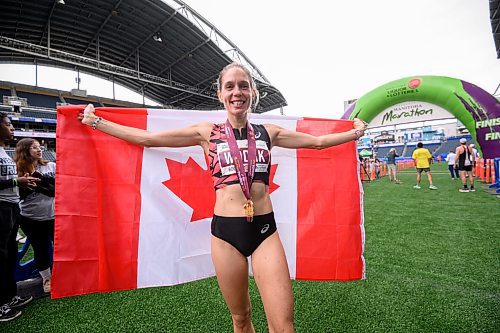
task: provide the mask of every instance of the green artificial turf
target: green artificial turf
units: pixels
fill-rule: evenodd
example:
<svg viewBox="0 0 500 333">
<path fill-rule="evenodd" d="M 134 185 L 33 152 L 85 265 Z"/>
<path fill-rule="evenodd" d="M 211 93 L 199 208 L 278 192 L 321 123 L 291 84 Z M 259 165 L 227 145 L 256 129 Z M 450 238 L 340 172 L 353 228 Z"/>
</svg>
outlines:
<svg viewBox="0 0 500 333">
<path fill-rule="evenodd" d="M 399 173 L 402 185 L 391 183 L 386 177 L 370 183 L 364 183 L 366 280 L 345 282 L 325 282 L 293 281 L 295 300 L 295 325 L 298 332 L 500 332 L 500 287 L 499 283 L 500 265 L 500 197 L 486 193 L 479 182 L 475 193 L 459 193 L 460 181 L 450 180 L 446 164 L 432 165 L 437 192 L 430 190 L 425 175 L 420 190 L 411 188 L 415 183 L 415 173 L 412 169 Z M 12 322 L 0 324 L 0 331 L 5 332 L 232 332 L 231 320 L 214 278 L 172 287 L 154 288 L 51 300 L 47 297 L 37 300 L 23 311 L 23 316 Z M 253 321 L 257 332 L 267 332 L 266 320 L 255 283 L 251 280 L 250 289 L 253 311 Z"/>
</svg>

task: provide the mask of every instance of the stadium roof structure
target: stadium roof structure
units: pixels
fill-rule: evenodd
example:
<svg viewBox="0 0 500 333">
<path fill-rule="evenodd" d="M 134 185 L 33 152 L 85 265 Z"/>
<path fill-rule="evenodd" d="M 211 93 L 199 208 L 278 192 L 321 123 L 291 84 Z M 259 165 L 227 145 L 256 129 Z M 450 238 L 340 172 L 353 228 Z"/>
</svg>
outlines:
<svg viewBox="0 0 500 333">
<path fill-rule="evenodd" d="M 490 18 L 492 27 L 492 31 L 494 40 L 496 46 L 497 58 L 499 58 L 500 60 L 500 0 L 491 0 L 489 1 L 490 9 Z"/>
<path fill-rule="evenodd" d="M 249 68 L 257 83 L 261 98 L 257 112 L 263 112 L 286 106 L 287 102 L 279 90 L 274 87 L 242 51 L 209 22 L 180 0 L 3 0 L 0 3 L 0 62 L 44 65 L 82 71 L 118 83 L 168 107 L 183 109 L 214 110 L 222 107 L 216 96 L 215 82 L 221 69 L 228 64 L 235 61 L 243 64 Z"/>
</svg>

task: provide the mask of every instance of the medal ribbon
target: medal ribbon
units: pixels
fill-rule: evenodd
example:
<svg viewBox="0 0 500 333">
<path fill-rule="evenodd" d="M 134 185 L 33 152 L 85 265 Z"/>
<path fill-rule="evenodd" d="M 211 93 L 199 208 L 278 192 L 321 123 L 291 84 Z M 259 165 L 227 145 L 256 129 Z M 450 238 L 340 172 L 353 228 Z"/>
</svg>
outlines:
<svg viewBox="0 0 500 333">
<path fill-rule="evenodd" d="M 255 172 L 256 164 L 256 145 L 255 134 L 252 125 L 247 121 L 247 139 L 248 145 L 247 149 L 248 171 L 245 173 L 244 163 L 241 155 L 234 135 L 233 128 L 227 119 L 225 126 L 227 140 L 231 156 L 233 159 L 239 182 L 247 201 L 251 201 L 251 196 L 250 191 Z M 252 218 L 247 216 L 247 220 Z"/>
</svg>

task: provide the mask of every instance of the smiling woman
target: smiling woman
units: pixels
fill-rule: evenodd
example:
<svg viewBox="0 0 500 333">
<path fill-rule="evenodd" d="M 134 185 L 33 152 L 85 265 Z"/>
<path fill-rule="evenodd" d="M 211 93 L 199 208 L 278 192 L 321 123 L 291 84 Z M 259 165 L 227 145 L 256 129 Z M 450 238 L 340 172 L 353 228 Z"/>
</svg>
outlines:
<svg viewBox="0 0 500 333">
<path fill-rule="evenodd" d="M 248 122 L 248 114 L 257 106 L 259 95 L 256 85 L 247 68 L 237 63 L 231 63 L 221 71 L 217 81 L 217 96 L 226 109 L 227 121 L 217 124 L 204 122 L 183 128 L 152 133 L 145 130 L 119 125 L 96 115 L 93 105 L 88 105 L 79 117 L 83 124 L 126 141 L 148 147 L 178 147 L 201 146 L 207 156 L 215 191 L 214 214 L 211 225 L 211 255 L 220 289 L 232 316 L 234 332 L 254 332 L 251 316 L 251 307 L 248 288 L 248 262 L 247 257 L 251 256 L 252 270 L 263 302 L 270 331 L 293 332 L 293 296 L 289 271 L 284 249 L 277 230 L 273 207 L 270 196 L 271 151 L 272 147 L 323 149 L 357 139 L 364 133 L 365 124 L 356 118 L 348 131 L 316 136 L 283 128 L 272 124 L 256 124 Z"/>
<path fill-rule="evenodd" d="M 251 74 L 247 68 L 236 63 L 234 63 L 225 67 L 221 72 L 217 81 L 217 94 L 219 99 L 227 111 L 234 108 L 245 111 L 249 110 L 251 111 L 256 109 L 260 99 L 260 95 L 254 80 L 250 79 L 250 83 L 248 78 L 252 78 Z M 226 73 L 232 68 L 239 68 L 241 71 L 232 71 L 226 75 Z M 222 81 L 223 76 L 225 79 L 223 85 Z M 251 101 L 251 105 L 247 104 Z"/>
</svg>

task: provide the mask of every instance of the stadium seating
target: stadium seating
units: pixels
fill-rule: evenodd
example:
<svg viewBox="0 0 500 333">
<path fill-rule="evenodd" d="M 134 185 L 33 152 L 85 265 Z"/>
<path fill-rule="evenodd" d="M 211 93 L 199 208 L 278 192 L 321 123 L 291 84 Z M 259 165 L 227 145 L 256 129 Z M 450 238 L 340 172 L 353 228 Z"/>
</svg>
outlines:
<svg viewBox="0 0 500 333">
<path fill-rule="evenodd" d="M 11 91 L 8 89 L 0 89 L 0 97 L 1 95 L 3 99 L 3 96 L 11 96 Z"/>
<path fill-rule="evenodd" d="M 28 100 L 28 104 L 32 106 L 36 106 L 41 107 L 54 109 L 56 108 L 56 104 L 57 102 L 61 102 L 60 97 L 56 96 L 45 95 L 27 92 L 17 90 L 16 92 L 19 98 L 20 97 L 25 98 Z"/>
<path fill-rule="evenodd" d="M 398 144 L 400 145 L 395 145 L 379 147 L 378 148 L 376 156 L 379 158 L 385 158 L 390 150 L 390 149 L 395 148 L 398 154 L 398 155 L 402 156 L 402 153 L 404 148 L 404 144 Z"/>
<path fill-rule="evenodd" d="M 49 161 L 54 162 L 56 161 L 55 155 L 55 151 L 44 150 L 42 153 L 42 158 Z M 15 150 L 13 149 L 6 149 L 5 152 L 12 158 L 14 158 L 15 152 Z"/>
<path fill-rule="evenodd" d="M 460 145 L 459 141 L 461 138 L 465 138 L 468 142 L 469 144 L 472 143 L 472 137 L 470 136 L 463 136 L 459 137 L 452 137 L 448 138 L 440 148 L 440 149 L 435 152 L 435 154 L 446 154 L 450 151 L 455 151 L 456 147 Z"/>
<path fill-rule="evenodd" d="M 42 158 L 47 160 L 50 161 L 55 162 L 56 158 L 55 157 L 55 152 L 53 151 L 44 150 L 42 153 Z"/>
<path fill-rule="evenodd" d="M 65 98 L 66 103 L 74 105 L 85 105 L 91 103 L 96 103 L 86 100 L 82 100 L 78 99 L 70 98 L 65 97 L 64 100 Z"/>
<path fill-rule="evenodd" d="M 55 111 L 53 112 L 48 112 L 30 108 L 22 108 L 21 113 L 21 115 L 25 117 L 29 117 L 47 119 L 56 119 L 57 115 Z"/>
<path fill-rule="evenodd" d="M 430 144 L 424 144 L 424 147 L 428 149 L 431 153 L 432 154 L 433 154 L 440 148 L 441 144 L 442 143 L 434 143 Z"/>
<path fill-rule="evenodd" d="M 12 106 L 4 105 L 0 105 L 0 112 L 8 113 L 12 113 L 14 112 L 14 108 Z"/>
</svg>

